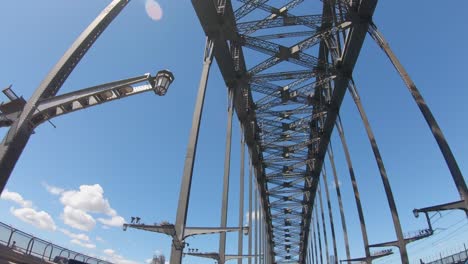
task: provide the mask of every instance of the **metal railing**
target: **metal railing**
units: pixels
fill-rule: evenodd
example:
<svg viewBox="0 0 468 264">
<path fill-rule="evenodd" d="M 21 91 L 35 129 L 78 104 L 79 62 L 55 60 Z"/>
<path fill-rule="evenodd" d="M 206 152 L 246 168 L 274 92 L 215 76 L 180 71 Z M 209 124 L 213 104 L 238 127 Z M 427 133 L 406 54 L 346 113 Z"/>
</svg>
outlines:
<svg viewBox="0 0 468 264">
<path fill-rule="evenodd" d="M 113 264 L 110 262 L 106 261 L 89 256 L 54 244 L 50 242 L 36 237 L 30 234 L 24 232 L 4 223 L 0 222 L 0 245 L 3 245 L 13 250 L 17 253 L 33 256 L 41 259 L 45 261 L 53 261 L 57 259 L 72 259 L 91 264 Z"/>
<path fill-rule="evenodd" d="M 431 262 L 426 263 L 428 264 L 452 264 L 465 263 L 466 260 L 468 260 L 468 250 L 464 250 L 449 256 L 441 258 L 438 260 L 433 261 Z"/>
</svg>

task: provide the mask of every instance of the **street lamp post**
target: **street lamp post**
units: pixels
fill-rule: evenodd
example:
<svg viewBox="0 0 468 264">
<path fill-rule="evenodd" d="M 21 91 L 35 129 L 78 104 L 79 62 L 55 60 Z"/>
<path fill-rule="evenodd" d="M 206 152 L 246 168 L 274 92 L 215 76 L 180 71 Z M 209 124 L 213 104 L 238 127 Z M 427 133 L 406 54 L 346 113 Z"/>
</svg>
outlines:
<svg viewBox="0 0 468 264">
<path fill-rule="evenodd" d="M 36 125 L 55 116 L 81 108 L 100 103 L 118 96 L 127 95 L 128 88 L 123 85 L 127 81 L 129 86 L 139 82 L 149 81 L 151 85 L 155 87 L 155 92 L 160 95 L 164 95 L 173 77 L 168 71 L 164 71 L 154 78 L 148 78 L 151 76 L 147 75 L 125 80 L 121 83 L 117 82 L 106 84 L 97 88 L 102 88 L 118 84 L 122 85 L 116 90 L 107 90 L 106 93 L 102 93 L 88 97 L 89 101 L 84 100 L 80 101 L 72 101 L 65 105 L 60 105 L 60 107 L 52 108 L 45 112 L 42 103 L 58 103 L 62 99 L 70 101 L 70 97 L 66 98 L 56 95 L 63 84 L 79 62 L 102 33 L 124 8 L 130 0 L 113 0 L 80 35 L 44 79 L 27 102 L 11 93 L 11 89 L 7 89 L 5 93 L 9 98 L 14 100 L 9 103 L 2 105 L 0 122 L 6 126 L 11 126 L 2 142 L 0 142 L 0 194 L 5 187 L 10 176 Z M 97 87 L 81 90 L 85 93 Z M 7 105 L 16 107 L 7 109 Z M 37 114 L 42 111 L 42 115 Z"/>
<path fill-rule="evenodd" d="M 164 96 L 174 79 L 173 74 L 167 70 L 160 70 L 154 78 L 149 73 L 139 76 L 126 79 L 103 84 L 44 99 L 37 102 L 34 110 L 28 120 L 28 128 L 29 134 L 26 135 L 28 139 L 36 127 L 45 122 L 55 117 L 84 109 L 90 107 L 149 91 L 153 91 L 160 96 Z M 14 165 L 19 157 L 19 155 L 15 156 L 16 160 L 6 151 L 11 133 L 22 114 L 27 103 L 22 97 L 19 97 L 12 91 L 11 86 L 2 91 L 11 101 L 0 105 L 0 127 L 6 127 L 10 126 L 10 130 L 0 146 L 0 164 Z M 3 166 L 0 175 L 2 182 L 1 190 L 2 192 L 11 171 L 3 170 Z"/>
</svg>

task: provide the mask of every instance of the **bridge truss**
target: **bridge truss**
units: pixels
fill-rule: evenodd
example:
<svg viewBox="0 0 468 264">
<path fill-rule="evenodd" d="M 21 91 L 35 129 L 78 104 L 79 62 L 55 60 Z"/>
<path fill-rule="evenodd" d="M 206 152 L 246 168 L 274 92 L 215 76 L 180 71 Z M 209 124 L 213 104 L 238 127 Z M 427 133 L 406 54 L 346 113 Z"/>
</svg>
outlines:
<svg viewBox="0 0 468 264">
<path fill-rule="evenodd" d="M 421 236 L 409 237 L 403 236 L 391 190 L 375 139 L 359 100 L 352 77 L 352 73 L 368 31 L 390 58 L 415 98 L 419 92 L 411 89 L 409 77 L 393 55 L 371 20 L 378 0 L 362 0 L 358 1 L 338 0 L 309 1 L 299 0 L 219 0 L 215 1 L 191 0 L 207 39 L 207 45 L 217 63 L 228 89 L 233 96 L 233 105 L 242 126 L 245 140 L 248 146 L 257 181 L 265 225 L 268 254 L 272 263 L 309 263 L 313 256 L 312 245 L 313 212 L 324 162 L 329 146 L 331 134 L 339 118 L 339 110 L 346 91 L 350 89 L 363 118 L 380 171 L 393 219 L 397 241 L 372 245 L 368 244 L 362 208 L 358 207 L 367 257 L 354 260 L 370 263 L 374 258 L 389 255 L 392 251 L 385 250 L 370 254 L 369 247 L 394 246 L 399 247 L 402 263 L 407 263 L 406 244 L 429 235 L 432 230 L 421 232 Z M 457 176 L 455 159 L 444 154 L 462 199 L 457 205 L 460 209 L 467 210 L 466 185 L 459 171 Z M 429 126 L 434 127 L 422 108 L 418 103 Z M 444 138 L 438 142 L 443 153 L 444 149 L 440 142 L 446 142 Z"/>
</svg>

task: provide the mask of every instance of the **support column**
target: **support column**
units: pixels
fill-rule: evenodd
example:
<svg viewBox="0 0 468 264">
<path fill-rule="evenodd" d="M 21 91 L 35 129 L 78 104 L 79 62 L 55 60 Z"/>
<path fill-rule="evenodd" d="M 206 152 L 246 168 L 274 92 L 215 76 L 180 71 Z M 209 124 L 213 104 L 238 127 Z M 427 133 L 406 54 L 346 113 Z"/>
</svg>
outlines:
<svg viewBox="0 0 468 264">
<path fill-rule="evenodd" d="M 326 257 L 326 263 L 329 264 L 329 256 L 328 245 L 328 241 L 326 229 L 326 225 L 325 216 L 324 212 L 322 195 L 320 185 L 318 189 L 318 193 L 319 198 L 321 213 L 321 217 L 323 229 L 324 242 Z"/>
<path fill-rule="evenodd" d="M 259 204 L 259 244 L 259 250 L 260 254 L 259 259 L 260 264 L 264 264 L 264 241 L 263 218 L 263 213 L 262 206 L 263 205 Z"/>
<path fill-rule="evenodd" d="M 228 116 L 227 121 L 226 144 L 225 153 L 224 168 L 224 172 L 223 187 L 222 198 L 221 221 L 220 227 L 224 229 L 227 225 L 228 197 L 229 199 L 229 186 L 230 166 L 231 152 L 232 130 L 233 104 L 233 91 L 230 87 L 228 90 Z M 226 237 L 226 233 L 224 232 L 220 234 L 219 249 L 219 264 L 224 264 L 225 262 Z"/>
<path fill-rule="evenodd" d="M 342 199 L 341 195 L 340 184 L 333 156 L 333 152 L 331 143 L 330 143 L 328 151 L 327 151 L 334 178 L 336 192 L 339 205 L 343 234 L 345 245 L 346 255 L 347 259 L 351 259 L 347 229 L 346 221 L 344 211 Z"/>
<path fill-rule="evenodd" d="M 331 204 L 329 191 L 328 188 L 327 174 L 324 166 L 322 176 L 323 174 L 323 178 L 324 182 L 323 181 L 326 196 L 327 200 L 327 204 L 329 213 L 329 217 L 330 225 L 331 230 L 333 247 L 334 257 L 334 264 L 338 264 L 338 255 L 337 251 L 336 238 L 334 226 L 333 216 Z"/>
<path fill-rule="evenodd" d="M 309 263 L 312 264 L 314 263 L 314 253 L 313 248 L 312 235 L 309 235 L 308 238 L 309 239 L 308 243 L 309 259 Z M 311 230 L 309 230 L 309 233 L 311 233 Z M 313 224 L 311 226 L 313 229 Z"/>
<path fill-rule="evenodd" d="M 392 191 L 388 178 L 386 170 L 384 166 L 383 160 L 374 135 L 369 122 L 366 114 L 364 110 L 359 96 L 353 80 L 351 79 L 349 86 L 350 92 L 354 100 L 360 114 L 362 120 L 364 124 L 379 170 L 384 187 L 388 203 L 390 208 L 395 231 L 397 237 L 400 254 L 402 263 L 405 264 L 409 263 L 406 247 L 406 243 L 404 239 L 403 233 L 397 210 Z"/>
<path fill-rule="evenodd" d="M 239 185 L 240 183 L 239 194 L 239 227 L 241 228 L 238 233 L 238 255 L 241 256 L 243 255 L 243 231 L 242 226 L 243 228 L 244 206 L 244 173 L 245 151 L 245 145 L 242 126 L 241 129 L 241 143 L 240 141 L 241 147 L 240 176 L 240 180 Z M 244 259 L 240 258 L 238 260 L 238 264 L 242 264 L 243 260 Z"/>
<path fill-rule="evenodd" d="M 320 263 L 318 261 L 317 242 L 315 230 L 314 221 L 314 217 L 312 213 L 312 222 L 311 220 L 312 224 L 311 225 L 312 229 L 314 242 L 313 241 L 314 246 L 315 258 L 314 257 L 315 261 L 314 263 L 316 264 Z"/>
<path fill-rule="evenodd" d="M 248 223 L 249 227 L 248 242 L 248 255 L 251 256 L 252 254 L 252 231 L 253 233 L 252 224 L 252 190 L 253 181 L 252 172 L 252 165 L 250 155 L 249 157 L 249 216 Z M 248 264 L 252 264 L 252 257 L 249 257 L 248 260 Z"/>
<path fill-rule="evenodd" d="M 369 264 L 372 262 L 371 258 L 368 239 L 367 230 L 365 222 L 364 215 L 362 207 L 360 195 L 357 182 L 354 171 L 353 165 L 351 159 L 350 153 L 348 148 L 340 116 L 339 115 L 336 123 L 336 127 L 338 131 L 342 145 L 346 160 L 351 180 L 355 199 L 357 209 L 360 222 L 361 231 L 363 240 L 366 259 L 366 263 Z M 330 159 L 334 160 L 332 155 Z"/>
<path fill-rule="evenodd" d="M 258 231 L 259 223 L 258 202 L 258 191 L 257 184 L 255 184 L 255 191 L 254 189 L 255 194 L 255 198 L 254 202 L 255 206 L 254 210 L 255 229 L 255 244 L 255 254 L 254 263 L 257 264 L 259 263 L 259 257 L 258 259 L 259 253 L 258 249 L 259 239 L 259 229 Z"/>
<path fill-rule="evenodd" d="M 322 264 L 323 264 L 323 254 L 321 238 L 321 234 L 319 222 L 318 211 L 318 206 L 315 206 L 315 213 L 317 225 L 318 245 L 319 244 L 320 262 Z"/>
<path fill-rule="evenodd" d="M 175 228 L 177 240 L 173 239 L 171 254 L 170 264 L 181 264 L 182 254 L 184 246 L 183 240 L 187 217 L 192 178 L 198 140 L 199 131 L 203 108 L 208 78 L 213 56 L 213 52 L 214 44 L 211 40 L 207 39 L 205 50 L 203 68 L 196 102 L 192 122 L 192 126 L 184 164 L 184 168 L 181 187 L 179 197 Z"/>
<path fill-rule="evenodd" d="M 391 49 L 388 43 L 381 32 L 377 28 L 375 24 L 370 23 L 369 32 L 372 37 L 386 54 L 404 82 L 413 97 L 432 133 L 438 145 L 450 171 L 454 182 L 461 198 L 464 202 L 465 207 L 465 211 L 468 217 L 468 189 L 461 171 L 456 160 L 444 135 L 436 120 L 415 84 L 405 69 Z"/>
</svg>

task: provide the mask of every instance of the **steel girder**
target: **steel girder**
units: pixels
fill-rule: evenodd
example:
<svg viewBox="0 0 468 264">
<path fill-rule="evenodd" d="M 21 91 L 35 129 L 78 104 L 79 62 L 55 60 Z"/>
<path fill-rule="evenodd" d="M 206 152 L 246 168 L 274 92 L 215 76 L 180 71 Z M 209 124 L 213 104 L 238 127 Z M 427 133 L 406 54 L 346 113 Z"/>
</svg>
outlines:
<svg viewBox="0 0 468 264">
<path fill-rule="evenodd" d="M 11 125 L 9 130 L 5 138 L 0 144 L 0 193 L 4 189 L 13 169 L 28 141 L 32 133 L 32 127 L 29 123 L 31 118 L 35 112 L 39 101 L 55 96 L 63 84 L 82 58 L 102 33 L 124 8 L 130 0 L 113 0 L 85 30 L 80 35 L 77 39 L 47 75 L 24 106 L 23 111 Z"/>
<path fill-rule="evenodd" d="M 154 84 L 154 78 L 149 73 L 140 76 L 113 82 L 75 91 L 44 99 L 38 101 L 35 110 L 30 119 L 30 125 L 34 128 L 42 123 L 58 116 L 84 109 L 89 107 L 123 98 L 129 96 L 149 91 L 155 89 Z M 0 120 L 0 127 L 9 126 L 17 120 L 21 114 L 23 109 L 19 108 L 14 110 L 16 110 L 0 116 L 3 120 Z"/>
<path fill-rule="evenodd" d="M 324 158 L 333 128 L 347 85 L 363 43 L 368 24 L 376 4 L 376 0 L 362 0 L 359 7 L 350 9 L 343 1 L 336 1 L 334 8 L 345 10 L 344 16 L 336 18 L 329 14 L 304 14 L 312 4 L 323 5 L 321 1 L 303 3 L 301 0 L 283 1 L 282 6 L 272 7 L 264 0 L 238 0 L 241 6 L 234 12 L 231 1 L 226 0 L 220 10 L 213 1 L 191 0 L 207 37 L 215 43 L 214 55 L 228 88 L 234 90 L 234 104 L 237 115 L 244 128 L 244 136 L 250 151 L 259 189 L 267 232 L 267 236 L 274 262 L 291 263 L 305 263 L 313 203 Z M 324 43 L 346 29 L 348 37 L 337 65 L 327 64 Z M 291 15 L 291 8 L 301 6 L 301 15 Z M 257 61 L 266 55 L 265 60 Z"/>
</svg>

